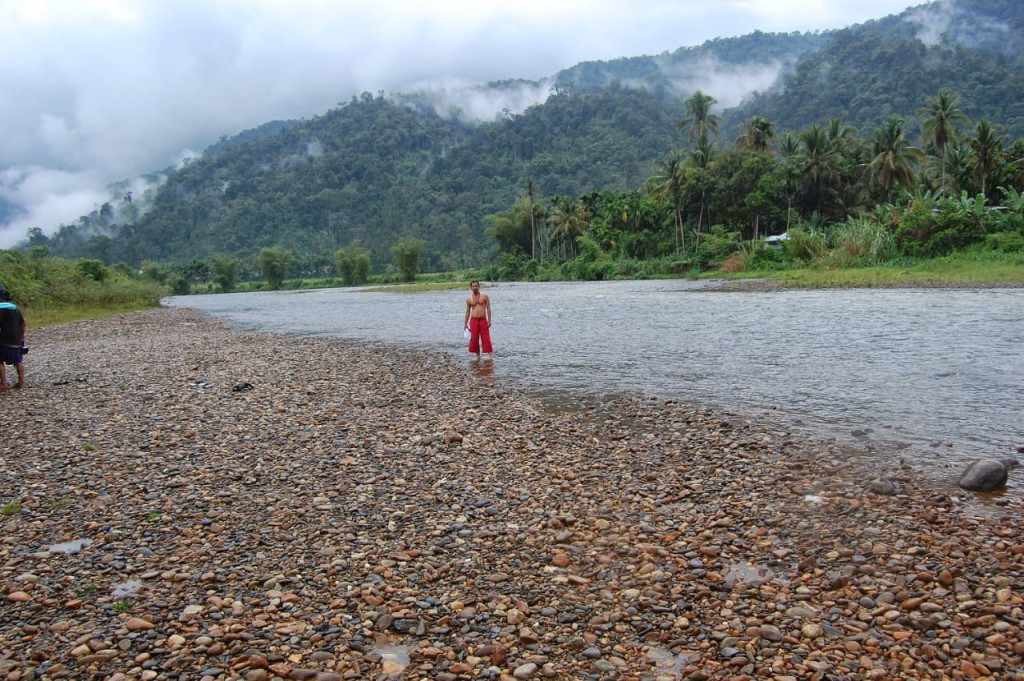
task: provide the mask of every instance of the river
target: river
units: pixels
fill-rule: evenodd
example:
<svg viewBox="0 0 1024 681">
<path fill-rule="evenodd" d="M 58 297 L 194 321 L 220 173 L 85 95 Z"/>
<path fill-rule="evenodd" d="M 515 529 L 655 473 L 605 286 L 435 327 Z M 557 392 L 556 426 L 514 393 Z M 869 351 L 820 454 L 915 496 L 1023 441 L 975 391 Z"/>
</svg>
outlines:
<svg viewBox="0 0 1024 681">
<path fill-rule="evenodd" d="M 240 328 L 297 336 L 329 336 L 360 342 L 379 342 L 443 352 L 466 364 L 468 380 L 484 380 L 537 393 L 559 403 L 598 399 L 611 394 L 636 393 L 717 407 L 876 452 L 925 465 L 940 478 L 956 478 L 966 461 L 983 456 L 1012 456 L 1024 442 L 1024 289 L 874 289 L 743 292 L 712 291 L 707 281 L 641 281 L 484 284 L 493 306 L 495 362 L 478 364 L 468 352 L 461 332 L 467 291 L 403 292 L 342 289 L 186 296 L 166 299 L 165 304 L 195 308 Z"/>
</svg>

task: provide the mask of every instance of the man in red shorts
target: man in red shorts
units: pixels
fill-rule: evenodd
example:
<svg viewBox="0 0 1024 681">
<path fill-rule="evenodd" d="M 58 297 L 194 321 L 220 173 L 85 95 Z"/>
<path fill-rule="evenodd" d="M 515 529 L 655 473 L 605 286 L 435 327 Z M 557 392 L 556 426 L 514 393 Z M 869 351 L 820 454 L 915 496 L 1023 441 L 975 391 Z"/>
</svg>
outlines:
<svg viewBox="0 0 1024 681">
<path fill-rule="evenodd" d="M 481 358 L 481 351 L 488 354 L 488 360 L 493 360 L 493 350 L 489 333 L 492 317 L 490 300 L 487 294 L 481 293 L 479 281 L 472 281 L 470 286 L 472 292 L 466 301 L 466 310 L 464 324 L 464 328 L 470 331 L 469 352 L 476 353 L 478 362 Z"/>
</svg>

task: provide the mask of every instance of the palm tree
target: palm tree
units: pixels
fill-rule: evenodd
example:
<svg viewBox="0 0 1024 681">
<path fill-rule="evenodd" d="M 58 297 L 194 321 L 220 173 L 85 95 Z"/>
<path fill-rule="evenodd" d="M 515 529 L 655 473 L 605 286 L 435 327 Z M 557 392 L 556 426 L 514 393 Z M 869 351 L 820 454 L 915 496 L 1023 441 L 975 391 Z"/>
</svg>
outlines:
<svg viewBox="0 0 1024 681">
<path fill-rule="evenodd" d="M 688 116 L 676 126 L 680 130 L 688 129 L 688 141 L 692 144 L 695 140 L 707 140 L 711 132 L 717 139 L 720 135 L 718 125 L 721 118 L 715 114 L 711 113 L 711 107 L 718 101 L 713 97 L 698 90 L 684 102 Z"/>
<path fill-rule="evenodd" d="M 695 166 L 706 169 L 714 159 L 716 151 L 715 143 L 705 137 L 700 137 L 690 152 L 689 161 Z"/>
<path fill-rule="evenodd" d="M 533 206 L 535 193 L 532 178 L 527 178 L 527 187 L 528 209 L 530 214 L 531 228 L 531 258 L 536 259 L 536 245 L 537 239 L 536 218 Z"/>
<path fill-rule="evenodd" d="M 967 163 L 967 168 L 975 182 L 980 182 L 981 193 L 987 197 L 987 184 L 989 179 L 1001 166 L 1006 154 L 1003 150 L 1004 136 L 998 135 L 994 126 L 988 120 L 982 120 L 976 125 L 975 137 L 967 139 L 972 152 L 971 157 Z"/>
<path fill-rule="evenodd" d="M 903 129 L 903 120 L 890 115 L 876 132 L 873 150 L 875 155 L 864 171 L 872 185 L 880 187 L 884 199 L 891 200 L 893 190 L 897 184 L 912 192 L 915 186 L 915 165 L 924 157 L 924 153 L 919 149 L 910 145 L 905 137 Z"/>
<path fill-rule="evenodd" d="M 710 227 L 711 221 L 710 210 L 706 210 L 708 206 L 708 189 L 711 176 L 710 167 L 716 155 L 715 143 L 706 137 L 699 137 L 690 153 L 688 161 L 691 170 L 684 184 L 692 184 L 699 187 L 699 206 L 698 221 L 695 236 L 695 247 L 699 246 L 704 214 L 708 213 L 708 226 Z M 694 178 L 701 178 L 695 182 Z"/>
<path fill-rule="evenodd" d="M 857 130 L 852 126 L 848 125 L 844 126 L 840 118 L 831 118 L 826 132 L 826 136 L 830 144 L 835 147 L 840 154 L 844 154 L 848 152 L 850 146 L 856 142 L 854 136 Z"/>
<path fill-rule="evenodd" d="M 810 129 L 799 135 L 802 148 L 801 162 L 801 172 L 807 192 L 814 204 L 816 212 L 821 216 L 825 195 L 836 193 L 831 185 L 839 175 L 839 165 L 841 157 L 827 130 L 814 123 Z"/>
<path fill-rule="evenodd" d="M 682 214 L 682 192 L 685 182 L 683 159 L 677 151 L 673 150 L 666 159 L 659 159 L 655 161 L 656 172 L 647 182 L 650 193 L 662 200 L 666 200 L 672 204 L 675 228 L 678 230 L 680 247 L 685 251 L 685 243 L 684 222 Z"/>
<path fill-rule="evenodd" d="M 770 141 L 775 138 L 774 124 L 760 116 L 754 116 L 743 123 L 743 132 L 737 140 L 739 146 L 759 152 L 765 152 L 768 150 Z"/>
<path fill-rule="evenodd" d="M 972 151 L 970 145 L 959 137 L 957 140 L 947 145 L 945 158 L 943 162 L 943 173 L 948 176 L 952 192 L 957 193 L 967 190 L 970 184 L 970 170 L 968 165 L 972 158 Z"/>
<path fill-rule="evenodd" d="M 784 159 L 790 159 L 795 157 L 799 154 L 800 148 L 800 139 L 793 132 L 787 131 L 780 141 L 779 146 L 779 154 Z"/>
<path fill-rule="evenodd" d="M 949 144 L 957 139 L 959 132 L 955 123 L 967 121 L 967 118 L 958 107 L 959 96 L 952 93 L 946 89 L 941 89 L 937 96 L 929 97 L 927 106 L 920 109 L 919 114 L 925 116 L 922 125 L 922 140 L 925 145 L 931 145 L 939 152 L 941 159 L 942 178 L 940 191 L 946 191 L 946 151 Z"/>
<path fill-rule="evenodd" d="M 550 236 L 559 242 L 563 255 L 568 251 L 569 257 L 574 257 L 576 252 L 576 238 L 585 233 L 589 225 L 586 210 L 579 202 L 573 200 L 567 196 L 558 196 L 553 199 L 553 207 L 550 219 L 554 228 Z"/>
</svg>

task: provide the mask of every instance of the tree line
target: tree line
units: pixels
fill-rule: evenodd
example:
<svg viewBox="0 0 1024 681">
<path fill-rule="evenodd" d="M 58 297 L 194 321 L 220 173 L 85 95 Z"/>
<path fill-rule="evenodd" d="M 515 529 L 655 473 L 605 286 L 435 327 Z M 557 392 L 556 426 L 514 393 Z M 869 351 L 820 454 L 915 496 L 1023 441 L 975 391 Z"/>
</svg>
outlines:
<svg viewBox="0 0 1024 681">
<path fill-rule="evenodd" d="M 1010 140 L 986 119 L 971 123 L 961 109 L 959 95 L 943 89 L 923 102 L 912 123 L 892 115 L 866 137 L 836 118 L 798 132 L 776 133 L 775 123 L 757 115 L 746 120 L 733 145 L 722 144 L 714 97 L 699 90 L 685 101 L 686 116 L 677 123 L 687 143 L 655 161 L 651 174 L 641 186 L 628 191 L 604 191 L 578 196 L 540 196 L 531 181 L 510 208 L 488 216 L 490 235 L 504 257 L 492 274 L 500 276 L 581 276 L 592 278 L 634 275 L 651 269 L 644 261 L 661 259 L 662 271 L 690 271 L 732 259 L 730 267 L 767 266 L 784 258 L 761 246 L 762 237 L 783 234 L 806 237 L 792 239 L 789 255 L 810 258 L 830 252 L 836 265 L 877 264 L 897 257 L 936 257 L 976 245 L 1011 254 L 1024 249 L 1024 139 Z M 916 125 L 921 130 L 919 139 L 911 140 L 907 128 Z"/>
</svg>

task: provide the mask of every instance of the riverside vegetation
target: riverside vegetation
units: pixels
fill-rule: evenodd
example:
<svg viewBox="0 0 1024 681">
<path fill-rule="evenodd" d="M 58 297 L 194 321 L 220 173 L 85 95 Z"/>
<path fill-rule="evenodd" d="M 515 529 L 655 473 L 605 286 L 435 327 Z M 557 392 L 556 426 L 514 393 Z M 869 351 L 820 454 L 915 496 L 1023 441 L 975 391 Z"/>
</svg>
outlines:
<svg viewBox="0 0 1024 681">
<path fill-rule="evenodd" d="M 316 280 L 343 284 L 411 280 L 419 273 L 468 272 L 469 278 L 545 280 L 707 275 L 708 271 L 842 286 L 846 282 L 929 281 L 939 266 L 971 281 L 1019 282 L 1024 238 L 1024 121 L 1013 106 L 1024 98 L 1023 53 L 1005 48 L 1024 39 L 1024 5 L 1014 0 L 961 0 L 930 4 L 859 26 L 815 36 L 753 34 L 664 55 L 585 64 L 560 72 L 545 102 L 483 124 L 436 114 L 427 95 L 362 95 L 309 121 L 276 121 L 211 145 L 202 157 L 164 175 L 141 197 L 128 192 L 49 236 L 31 228 L 21 251 L 42 248 L 57 256 L 93 259 L 110 268 L 118 264 L 171 284 L 174 291 L 248 289 L 262 278 L 270 289 Z M 777 87 L 732 108 L 720 107 L 713 93 L 677 91 L 659 64 L 670 64 L 676 73 L 696 72 L 711 62 L 730 63 L 737 73 L 769 64 L 789 64 Z M 930 20 L 945 29 L 926 43 L 920 29 Z M 810 268 L 814 279 L 771 273 Z M 765 248 L 765 236 L 790 236 L 776 248 Z M 512 81 L 488 86 L 502 91 L 518 87 Z M 872 274 L 846 274 L 852 268 L 873 268 Z"/>
<path fill-rule="evenodd" d="M 943 89 L 920 110 L 921 146 L 912 145 L 903 120 L 890 116 L 867 142 L 837 119 L 797 134 L 776 135 L 773 122 L 752 118 L 731 147 L 719 148 L 715 98 L 698 91 L 685 101 L 687 116 L 676 125 L 688 133 L 689 146 L 654 162 L 653 172 L 638 190 L 602 190 L 578 197 L 539 195 L 531 178 L 511 207 L 483 216 L 490 252 L 467 251 L 472 229 L 454 226 L 435 242 L 401 234 L 388 246 L 389 262 L 357 239 L 344 248 L 296 253 L 277 244 L 245 257 L 217 254 L 175 265 L 143 261 L 139 268 L 146 278 L 170 282 L 174 293 L 186 293 L 198 284 L 208 290 L 233 290 L 238 283 L 265 279 L 268 289 L 282 288 L 286 280 L 331 278 L 344 285 L 386 281 L 413 281 L 421 271 L 438 271 L 438 263 L 472 263 L 472 279 L 589 280 L 716 274 L 770 275 L 781 270 L 809 269 L 834 273 L 857 268 L 886 268 L 871 276 L 830 274 L 840 281 L 899 282 L 890 271 L 911 272 L 909 282 L 926 282 L 943 268 L 974 281 L 1020 282 L 1024 265 L 1024 140 L 1009 141 L 984 119 L 969 132 L 956 95 Z M 71 238 L 63 229 L 52 241 L 35 229 L 23 251 L 42 252 Z M 463 251 L 459 259 L 438 259 L 436 249 L 459 232 Z M 100 264 L 130 245 L 105 239 Z M 768 247 L 767 236 L 785 238 Z M 786 282 L 813 281 L 781 276 Z"/>
</svg>

